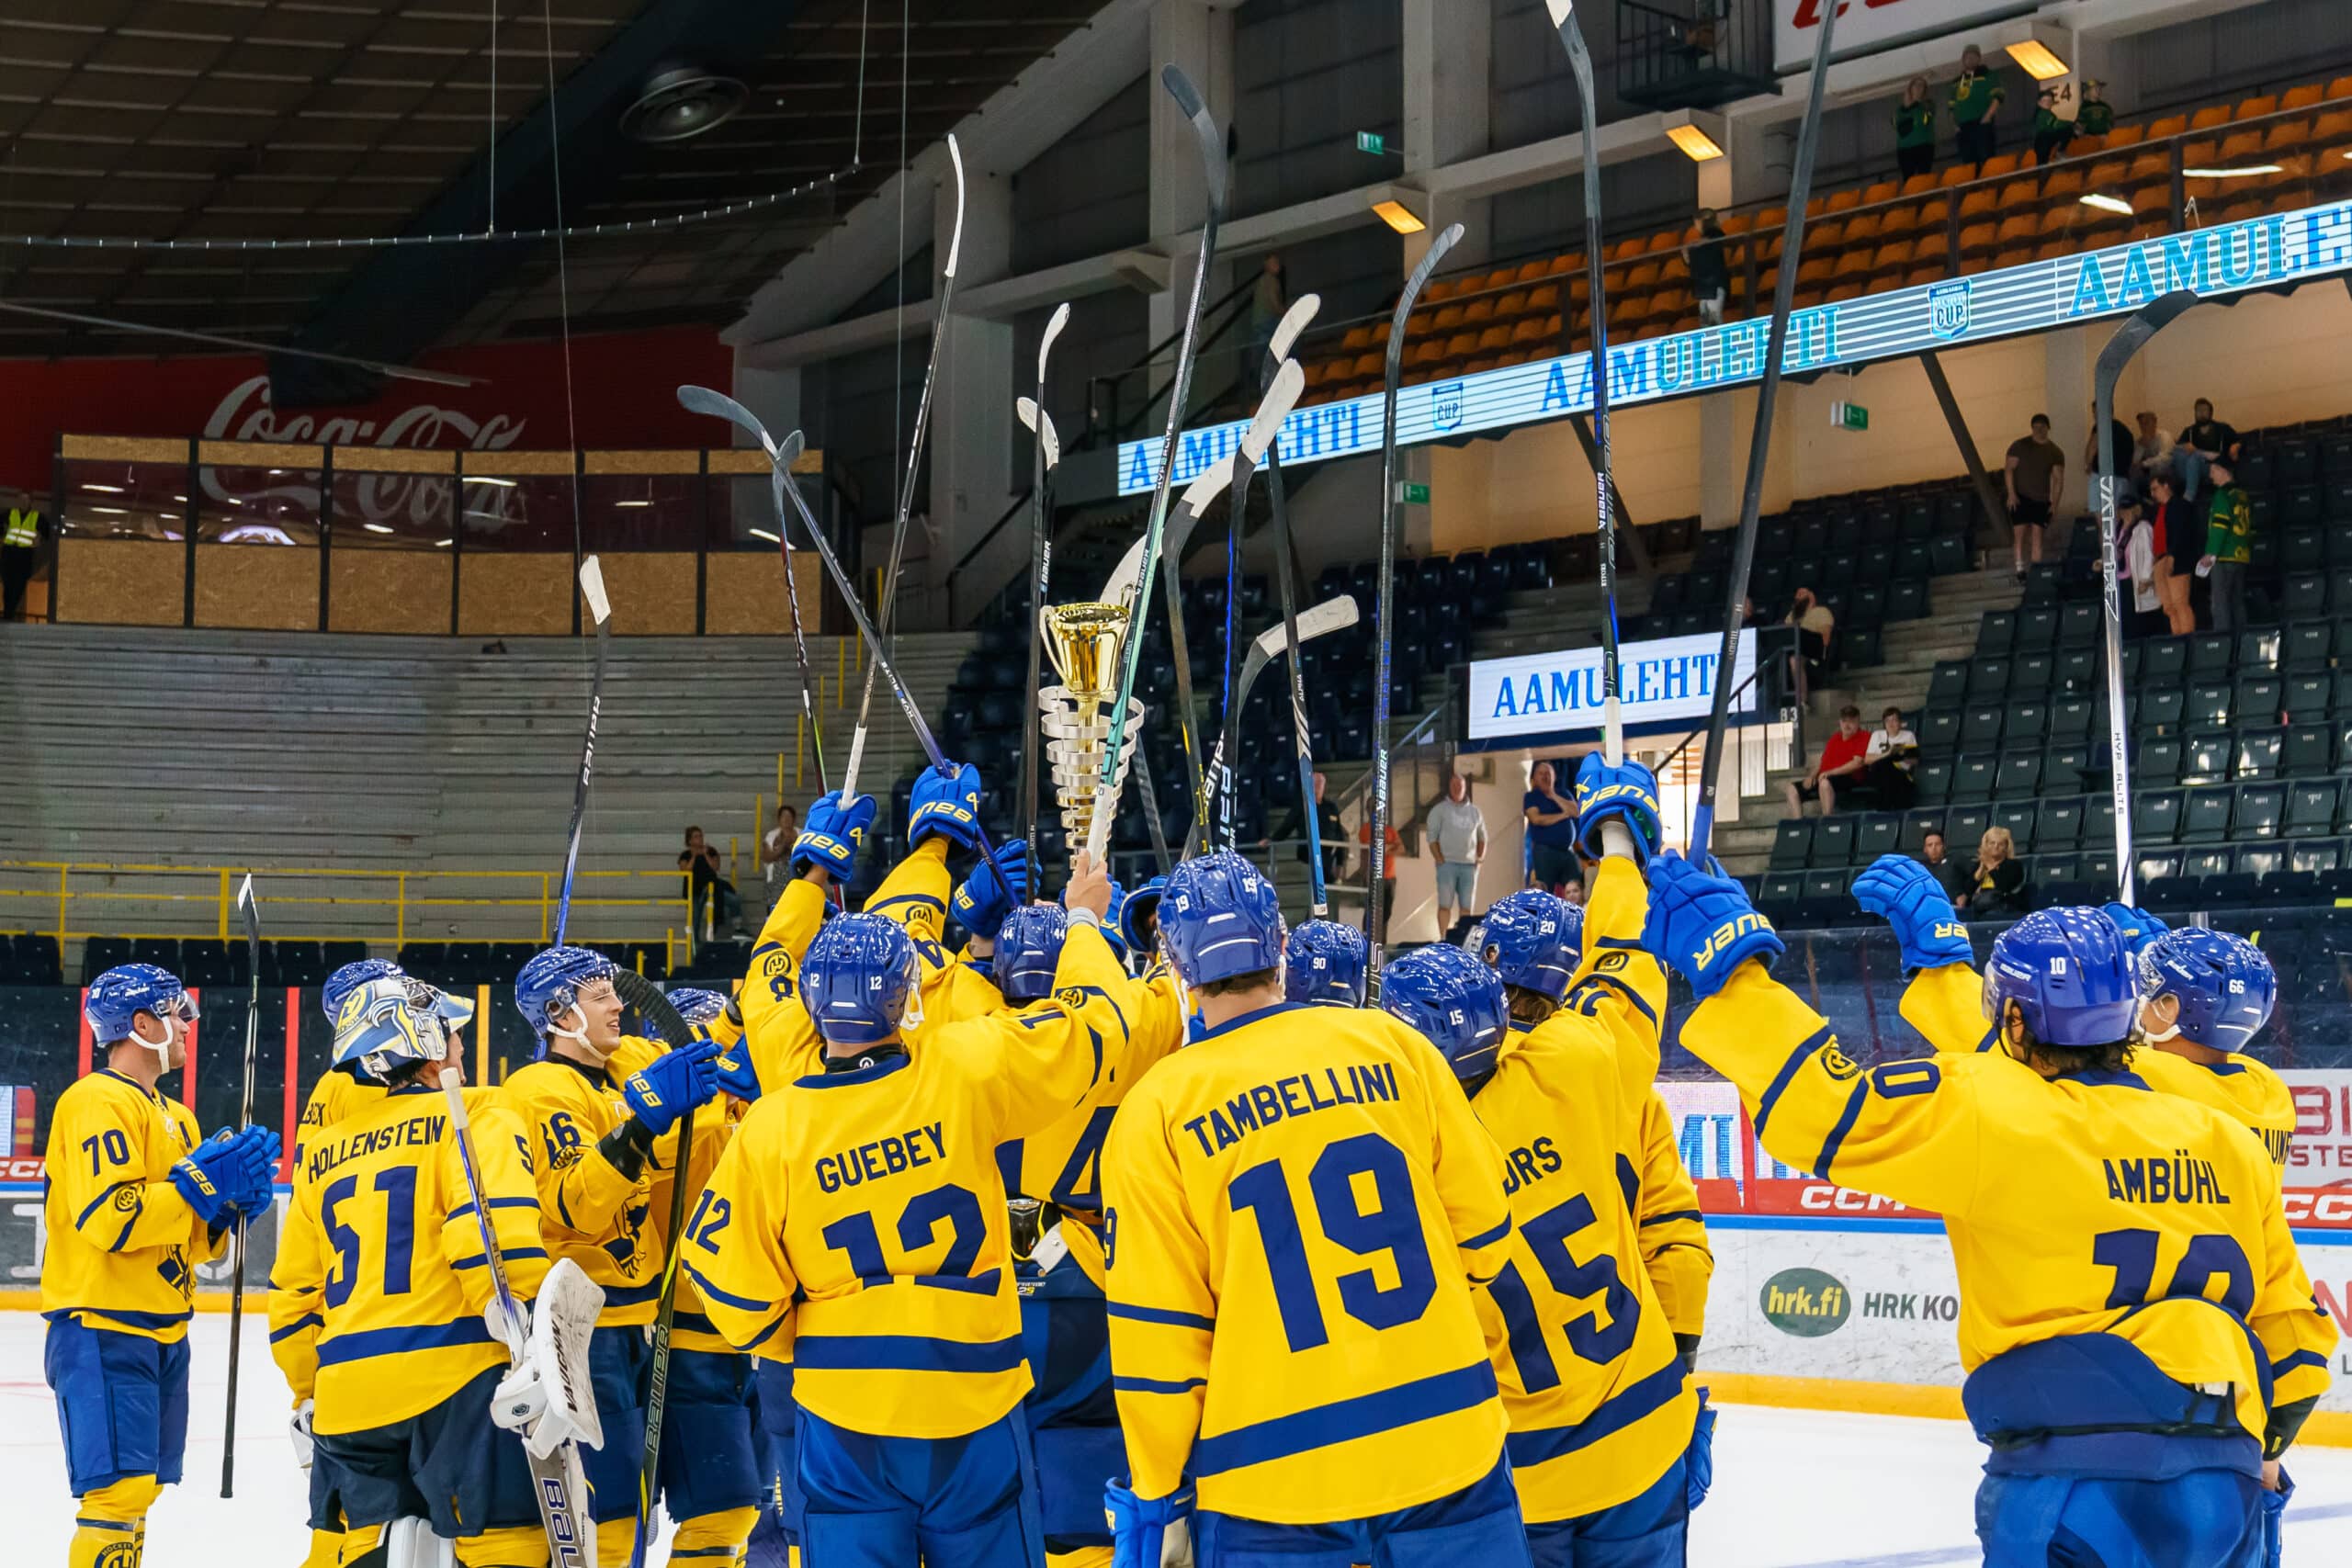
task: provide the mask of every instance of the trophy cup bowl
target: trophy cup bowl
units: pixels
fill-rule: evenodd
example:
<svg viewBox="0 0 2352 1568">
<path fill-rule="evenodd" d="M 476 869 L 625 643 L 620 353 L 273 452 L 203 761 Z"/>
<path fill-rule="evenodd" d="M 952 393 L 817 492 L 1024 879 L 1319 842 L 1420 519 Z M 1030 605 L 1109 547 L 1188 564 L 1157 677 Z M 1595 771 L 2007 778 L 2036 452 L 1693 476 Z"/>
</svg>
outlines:
<svg viewBox="0 0 2352 1568">
<path fill-rule="evenodd" d="M 1090 830 L 1112 727 L 1107 711 L 1115 705 L 1121 658 L 1131 624 L 1131 609 L 1123 604 L 1084 603 L 1046 608 L 1040 613 L 1044 642 L 1062 683 L 1039 691 L 1040 724 L 1064 827 L 1076 843 Z M 1113 780 L 1123 785 L 1142 726 L 1142 703 L 1130 698 L 1125 736 Z"/>
</svg>

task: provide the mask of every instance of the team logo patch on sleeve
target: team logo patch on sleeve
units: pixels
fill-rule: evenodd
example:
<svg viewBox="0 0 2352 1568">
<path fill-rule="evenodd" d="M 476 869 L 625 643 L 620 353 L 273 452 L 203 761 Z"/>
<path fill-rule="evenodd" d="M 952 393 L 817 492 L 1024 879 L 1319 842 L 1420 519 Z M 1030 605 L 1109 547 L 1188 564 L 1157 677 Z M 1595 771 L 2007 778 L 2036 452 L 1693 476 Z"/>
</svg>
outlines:
<svg viewBox="0 0 2352 1568">
<path fill-rule="evenodd" d="M 1859 1076 L 1861 1070 L 1859 1065 L 1846 1055 L 1838 1045 L 1834 1042 L 1823 1048 L 1820 1054 L 1820 1061 L 1827 1074 L 1836 1081 L 1848 1081 Z"/>
</svg>

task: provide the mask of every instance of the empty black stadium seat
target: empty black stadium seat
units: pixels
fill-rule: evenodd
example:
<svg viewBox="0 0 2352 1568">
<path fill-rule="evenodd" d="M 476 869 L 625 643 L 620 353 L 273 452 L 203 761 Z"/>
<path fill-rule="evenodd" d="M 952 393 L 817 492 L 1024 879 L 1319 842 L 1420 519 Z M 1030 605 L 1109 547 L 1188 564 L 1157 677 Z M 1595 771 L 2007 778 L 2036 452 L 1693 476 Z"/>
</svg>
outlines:
<svg viewBox="0 0 2352 1568">
<path fill-rule="evenodd" d="M 2237 734 L 2233 776 L 2240 783 L 2267 781 L 2280 776 L 2286 730 L 2274 725 L 2256 728 L 2242 728 Z"/>
<path fill-rule="evenodd" d="M 1992 823 L 1990 805 L 1955 805 L 1946 814 L 1944 826 L 1948 853 L 1955 861 L 1965 862 L 1974 857 L 1984 833 Z"/>
<path fill-rule="evenodd" d="M 2331 778 L 2299 781 L 2289 785 L 2280 830 L 2288 838 L 2325 838 L 2336 832 L 2340 781 Z"/>
<path fill-rule="evenodd" d="M 2282 784 L 2252 784 L 2239 786 L 2229 831 L 2238 840 L 2267 840 L 2278 836 L 2285 807 L 2288 786 Z"/>
<path fill-rule="evenodd" d="M 2014 647 L 2018 615 L 2011 611 L 1987 611 L 1981 616 L 1974 649 L 1978 656 L 2007 655 Z"/>
<path fill-rule="evenodd" d="M 2132 837 L 2135 842 L 2153 845 L 2170 844 L 2176 840 L 2180 831 L 2184 807 L 2184 793 L 2176 787 L 2138 791 L 2132 802 Z"/>
<path fill-rule="evenodd" d="M 1812 869 L 1844 867 L 1851 863 L 1857 817 L 1847 812 L 1819 818 L 1815 823 L 1807 865 Z"/>
<path fill-rule="evenodd" d="M 2229 838 L 2236 792 L 2227 785 L 2208 785 L 2187 790 L 2178 840 L 2185 844 L 2223 842 Z"/>
<path fill-rule="evenodd" d="M 1963 751 L 1955 761 L 1950 798 L 1956 803 L 1974 803 L 1990 801 L 1997 776 L 1998 758 L 1996 754 L 1987 751 Z"/>
<path fill-rule="evenodd" d="M 1769 863 L 1772 871 L 1801 871 L 1809 863 L 1816 819 L 1809 818 L 1785 819 L 1778 824 Z"/>
<path fill-rule="evenodd" d="M 2073 850 L 2080 841 L 2085 814 L 2082 797 L 2070 795 L 2043 801 L 2038 829 L 2038 842 L 2045 849 Z"/>
<path fill-rule="evenodd" d="M 2178 782 L 2188 784 L 2208 784 L 2225 782 L 2230 778 L 2234 758 L 2234 739 L 2227 729 L 2191 731 L 2185 742 Z"/>
<path fill-rule="evenodd" d="M 2136 645 L 2141 649 L 2140 667 L 2135 672 L 2138 678 L 2151 683 L 2173 683 L 2187 677 L 2190 637 L 2167 637 Z"/>
<path fill-rule="evenodd" d="M 2177 736 L 2142 739 L 2132 761 L 2132 780 L 2139 784 L 2170 785 L 2179 783 L 2183 762 L 2183 742 Z"/>
<path fill-rule="evenodd" d="M 1993 825 L 2009 829 L 2016 851 L 2022 855 L 2034 849 L 2039 808 L 2037 803 L 2031 800 L 1997 801 L 1993 809 Z"/>
</svg>

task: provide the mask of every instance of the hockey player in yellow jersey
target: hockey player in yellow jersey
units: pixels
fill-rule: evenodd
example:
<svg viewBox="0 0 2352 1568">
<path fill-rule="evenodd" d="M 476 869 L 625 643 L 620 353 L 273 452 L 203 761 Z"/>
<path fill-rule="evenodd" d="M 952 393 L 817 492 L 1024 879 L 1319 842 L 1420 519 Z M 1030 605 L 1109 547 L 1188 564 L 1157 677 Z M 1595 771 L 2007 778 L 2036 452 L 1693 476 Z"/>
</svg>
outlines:
<svg viewBox="0 0 2352 1568">
<path fill-rule="evenodd" d="M 1610 767 L 1597 752 L 1579 770 L 1578 845 L 1593 863 L 1582 935 L 1555 1011 L 1530 1024 L 1531 998 L 1505 998 L 1506 976 L 1544 975 L 1555 953 L 1540 929 L 1569 930 L 1572 922 L 1488 918 L 1478 942 L 1496 962 L 1492 971 L 1462 951 L 1432 946 L 1396 961 L 1382 977 L 1382 1005 L 1431 1039 L 1463 1081 L 1479 1122 L 1505 1153 L 1513 1228 L 1504 1266 L 1479 1302 L 1510 1427 L 1508 1450 L 1537 1568 L 1680 1568 L 1690 1511 L 1712 1478 L 1712 1459 L 1686 1364 L 1643 1265 L 1634 1189 L 1618 1135 L 1647 1097 L 1667 980 L 1657 961 L 1638 946 L 1647 899 L 1640 868 L 1658 836 L 1655 780 L 1638 762 Z"/>
<path fill-rule="evenodd" d="M 2285 1451 L 2325 1383 L 2336 1327 L 2315 1305 L 2263 1149 L 2221 1111 L 2148 1087 L 2129 1042 L 2140 1002 L 2131 960 L 2117 928 L 2097 909 L 2042 910 L 2017 922 L 1996 942 L 1981 995 L 1996 1036 L 1992 1050 L 1858 1066 L 1820 1016 L 1765 971 L 1782 945 L 1739 886 L 1667 853 L 1653 861 L 1645 945 L 1690 980 L 1700 1002 L 1680 1027 L 1680 1043 L 1735 1081 L 1767 1150 L 1818 1176 L 1943 1214 L 1960 1282 L 1963 1406 L 1991 1452 L 1976 1506 L 1987 1564 L 2099 1563 L 2104 1568 L 2198 1568 L 2260 1562 L 2267 1537 L 2266 1462 Z"/>
<path fill-rule="evenodd" d="M 533 1145 L 544 1242 L 552 1258 L 571 1259 L 605 1294 L 590 1350 L 590 1370 L 605 1443 L 582 1457 L 592 1490 L 600 1562 L 625 1563 L 636 1547 L 639 1477 L 650 1357 L 646 1329 L 654 1316 L 663 1268 L 662 1238 L 650 1218 L 654 1180 L 674 1157 L 676 1124 L 717 1094 L 717 1043 L 707 1039 L 673 1052 L 621 1032 L 622 1002 L 612 984 L 612 961 L 589 949 L 558 946 L 535 954 L 517 974 L 514 1004 L 542 1041 L 543 1056 L 509 1076 L 501 1091 Z"/>
<path fill-rule="evenodd" d="M 1641 1114 L 1641 1156 L 1638 1162 L 1635 1212 L 1643 1266 L 1687 1366 L 1695 1371 L 1714 1264 L 1696 1187 L 1682 1159 L 1670 1109 L 1655 1087 L 1645 1098 Z"/>
<path fill-rule="evenodd" d="M 219 1257 L 237 1216 L 268 1210 L 278 1152 L 277 1135 L 257 1127 L 220 1131 L 199 1144 L 193 1112 L 156 1092 L 157 1079 L 182 1066 L 196 1006 L 177 977 L 153 964 L 133 964 L 105 971 L 87 987 L 84 1016 L 107 1064 L 66 1089 L 53 1108 L 46 1149 L 41 1310 L 46 1320 L 45 1374 L 55 1397 L 71 1489 L 79 1502 L 67 1560 L 72 1568 L 140 1568 L 147 1513 L 164 1486 L 180 1481 L 187 1416 L 188 1345 L 196 1266 Z"/>
<path fill-rule="evenodd" d="M 473 1568 L 532 1568 L 549 1560 L 530 1469 L 520 1438 L 492 1424 L 492 1400 L 512 1359 L 502 1312 L 492 1299 L 480 1220 L 437 1074 L 463 1066 L 456 1031 L 472 1017 L 471 1005 L 397 973 L 345 988 L 339 1010 L 334 1069 L 378 1090 L 372 1104 L 309 1136 L 271 1272 L 271 1349 L 305 1413 L 294 1428 L 298 1455 L 311 1447 L 315 1529 L 335 1524 L 316 1512 L 323 1493 L 347 1520 L 344 1562 L 432 1562 L 415 1550 L 418 1531 L 455 1542 L 455 1557 Z M 528 1138 L 495 1089 L 466 1089 L 483 1199 L 512 1291 L 527 1302 L 548 1272 Z"/>
<path fill-rule="evenodd" d="M 1202 1568 L 1264 1562 L 1424 1563 L 1527 1564 L 1527 1546 L 1502 1448 L 1506 1424 L 1473 1296 L 1501 1267 L 1511 1228 L 1501 1159 L 1436 1050 L 1407 1026 L 1373 1010 L 1297 1009 L 1283 999 L 1284 926 L 1272 886 L 1244 858 L 1227 852 L 1182 863 L 1170 874 L 1159 908 L 1160 942 L 1201 1013 L 1201 1037 L 1148 1073 L 1122 1104 L 1103 1155 L 1114 1376 L 1132 1478 L 1107 1494 L 1123 1561 L 1159 1563 L 1187 1531 Z"/>
<path fill-rule="evenodd" d="M 1119 1001 L 1126 981 L 1096 928 L 1107 903 L 1108 883 L 1080 856 L 1068 894 L 1071 922 L 1050 1001 L 934 1030 L 911 1052 L 902 1032 L 919 995 L 920 964 L 904 928 L 876 915 L 838 916 L 812 942 L 800 975 L 801 995 L 828 1045 L 821 1071 L 766 1091 L 739 1130 L 690 1223 L 683 1260 L 720 1331 L 747 1350 L 789 1336 L 795 1359 L 797 1529 L 809 1568 L 932 1562 L 996 1568 L 1035 1563 L 1042 1554 L 1034 1463 L 1019 1403 L 1031 1380 L 1023 1355 L 998 1144 L 1040 1131 L 1078 1105 L 1126 1040 Z"/>
</svg>

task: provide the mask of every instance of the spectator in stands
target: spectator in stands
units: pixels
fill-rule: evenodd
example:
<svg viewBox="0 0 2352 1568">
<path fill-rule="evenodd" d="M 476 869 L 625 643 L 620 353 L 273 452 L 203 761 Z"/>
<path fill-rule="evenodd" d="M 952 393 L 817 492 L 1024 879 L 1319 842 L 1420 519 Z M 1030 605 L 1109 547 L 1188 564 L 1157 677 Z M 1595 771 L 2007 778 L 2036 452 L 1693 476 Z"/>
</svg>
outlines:
<svg viewBox="0 0 2352 1568">
<path fill-rule="evenodd" d="M 2082 136 L 2104 136 L 2113 130 L 2115 119 L 2114 107 L 2103 98 L 2104 82 L 2087 78 L 2081 84 L 2081 95 L 2074 125 L 2075 133 Z"/>
<path fill-rule="evenodd" d="M 1914 775 L 1920 751 L 1917 736 L 1905 724 L 1901 708 L 1893 705 L 1883 709 L 1882 726 L 1870 733 L 1864 765 L 1854 787 L 1867 791 L 1870 802 L 1882 809 L 1907 809 L 1913 803 L 1915 795 Z"/>
<path fill-rule="evenodd" d="M 1479 807 L 1470 797 L 1469 779 L 1457 773 L 1448 778 L 1447 797 L 1430 807 L 1425 820 L 1436 863 L 1436 893 L 1441 937 L 1450 931 L 1458 915 L 1476 916 L 1477 872 L 1488 847 L 1488 834 Z"/>
<path fill-rule="evenodd" d="M 1402 840 L 1396 827 L 1392 822 L 1385 825 L 1384 833 L 1385 847 L 1383 862 L 1382 916 L 1384 923 L 1393 919 L 1398 866 L 1402 854 Z M 1357 832 L 1365 875 L 1369 882 L 1372 860 L 1371 852 L 1370 816 L 1368 811 Z"/>
<path fill-rule="evenodd" d="M 2113 445 L 2119 477 L 2119 500 L 2139 493 L 2131 479 L 2131 468 L 2135 455 L 2136 444 L 2132 433 L 2120 420 L 2110 417 L 2109 434 Z M 2086 472 L 2095 481 L 2103 471 L 2097 423 L 2097 412 L 2094 404 L 2086 423 L 2091 432 L 2086 441 L 2084 465 Z M 2088 498 L 2095 504 L 2098 495 L 2094 484 Z"/>
<path fill-rule="evenodd" d="M 1961 886 L 1959 880 L 1959 866 L 1948 857 L 1945 836 L 1940 829 L 1930 829 L 1923 835 L 1921 852 L 1917 858 L 1928 867 L 1948 897 L 1957 898 Z"/>
<path fill-rule="evenodd" d="M 2132 476 L 2137 494 L 2148 495 L 2150 476 L 2156 471 L 2174 472 L 2175 446 L 2172 434 L 2160 427 L 2156 414 L 2152 411 L 2142 411 L 2137 416 L 2139 433 L 2132 448 Z"/>
<path fill-rule="evenodd" d="M 2123 635 L 2130 638 L 2165 635 L 2169 628 L 2156 579 L 2158 558 L 2154 522 L 2136 497 L 2118 501 L 2118 555 L 2119 577 L 2132 583 L 2132 607 L 2121 615 Z"/>
<path fill-rule="evenodd" d="M 1718 324 L 1723 321 L 1728 295 L 1728 274 L 1723 242 L 1724 231 L 1715 209 L 1706 209 L 1701 210 L 1687 258 L 1690 290 L 1702 324 Z"/>
<path fill-rule="evenodd" d="M 678 858 L 679 868 L 687 874 L 681 894 L 689 899 L 692 921 L 699 928 L 703 926 L 707 898 L 716 900 L 712 908 L 711 929 L 724 923 L 741 934 L 741 906 L 736 888 L 721 874 L 724 863 L 716 848 L 706 841 L 703 829 L 694 825 L 685 830 L 684 849 Z"/>
<path fill-rule="evenodd" d="M 1798 696 L 1803 700 L 1811 684 L 1818 682 L 1826 671 L 1836 623 L 1835 613 L 1820 602 L 1810 586 L 1801 586 L 1795 590 L 1791 607 L 1782 623 L 1797 629 L 1798 643 L 1797 666 L 1792 672 L 1803 674 L 1797 683 Z"/>
<path fill-rule="evenodd" d="M 1898 175 L 1904 178 L 1931 172 L 1935 140 L 1935 110 L 1926 75 L 1913 75 L 1894 113 Z"/>
<path fill-rule="evenodd" d="M 1254 382 L 1262 382 L 1267 373 L 1265 363 L 1275 331 L 1289 304 L 1283 262 L 1278 253 L 1265 255 L 1260 275 L 1253 286 L 1250 315 L 1252 358 L 1246 369 Z"/>
<path fill-rule="evenodd" d="M 2210 579 L 2212 629 L 2218 632 L 2235 632 L 2245 626 L 2244 589 L 2246 568 L 2250 562 L 2251 521 L 2249 499 L 2245 490 L 2234 482 L 2233 458 L 2224 457 L 2212 459 L 2207 468 L 2214 485 L 2208 509 L 2204 553 L 2196 570 Z"/>
<path fill-rule="evenodd" d="M 2030 912 L 2023 863 L 2016 858 L 2013 836 L 2007 827 L 1989 827 L 1982 836 L 1975 860 L 1963 869 L 1954 902 L 1971 920 L 2000 919 Z"/>
<path fill-rule="evenodd" d="M 1572 791 L 1565 795 L 1557 789 L 1554 765 L 1547 761 L 1538 761 L 1532 771 L 1529 789 L 1522 797 L 1522 814 L 1528 829 L 1531 882 L 1557 894 L 1566 884 L 1582 880 L 1576 856 L 1574 825 L 1576 810 Z"/>
<path fill-rule="evenodd" d="M 2056 88 L 2045 87 L 2039 92 L 2032 129 L 2034 157 L 2037 164 L 2047 164 L 2064 151 L 2075 130 L 2074 122 L 2060 116 L 2058 112 L 2059 96 Z"/>
<path fill-rule="evenodd" d="M 1841 781 L 1857 782 L 1867 762 L 1870 737 L 1863 729 L 1860 709 L 1849 703 L 1839 709 L 1838 731 L 1826 739 L 1822 751 L 1802 783 L 1792 780 L 1783 784 L 1791 818 L 1803 818 L 1805 799 L 1818 799 L 1823 817 L 1834 813 Z"/>
<path fill-rule="evenodd" d="M 1960 73 L 1949 90 L 1950 110 L 1956 128 L 1956 155 L 1960 161 L 1981 166 L 1996 151 L 1996 121 L 2007 92 L 1996 73 L 1984 66 L 1980 48 L 1972 44 L 1963 50 Z"/>
<path fill-rule="evenodd" d="M 2204 486 L 2207 472 L 2218 458 L 2235 459 L 2239 455 L 2240 439 L 2233 427 L 2214 418 L 2211 401 L 2200 398 L 2194 402 L 2194 419 L 2180 434 L 2177 455 L 2182 481 L 2182 500 L 2194 500 Z"/>
<path fill-rule="evenodd" d="M 2188 635 L 2198 628 L 2191 600 L 2191 583 L 2204 547 L 2204 528 L 2192 518 L 2190 506 L 2177 497 L 2177 482 L 2170 469 L 2156 467 L 2148 474 L 2150 543 L 2154 557 L 2154 585 L 2172 636 Z"/>
<path fill-rule="evenodd" d="M 1581 877 L 1579 866 L 1579 874 L 1569 881 L 1557 890 L 1557 894 L 1566 904 L 1580 908 L 1586 904 L 1586 888 Z"/>
<path fill-rule="evenodd" d="M 1346 829 L 1337 807 L 1326 799 L 1327 777 L 1318 771 L 1312 775 L 1316 817 L 1316 836 L 1320 847 L 1325 884 L 1338 881 L 1347 839 Z M 1279 839 L 1299 840 L 1295 857 L 1304 863 L 1310 858 L 1307 845 L 1308 827 L 1298 808 L 1294 806 L 1274 835 Z"/>
<path fill-rule="evenodd" d="M 778 803 L 773 826 L 763 838 L 760 857 L 765 883 L 771 891 L 771 897 L 784 878 L 790 850 L 798 833 L 797 808 L 787 803 Z"/>
<path fill-rule="evenodd" d="M 2012 443 L 2006 457 L 2006 480 L 2012 531 L 2014 568 L 2019 579 L 2026 574 L 2030 544 L 2031 564 L 2041 560 L 2043 537 L 2054 507 L 2064 494 L 2064 452 L 2050 437 L 2051 423 L 2047 413 L 2036 413 L 2030 422 L 2030 434 Z"/>
</svg>

